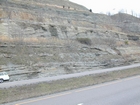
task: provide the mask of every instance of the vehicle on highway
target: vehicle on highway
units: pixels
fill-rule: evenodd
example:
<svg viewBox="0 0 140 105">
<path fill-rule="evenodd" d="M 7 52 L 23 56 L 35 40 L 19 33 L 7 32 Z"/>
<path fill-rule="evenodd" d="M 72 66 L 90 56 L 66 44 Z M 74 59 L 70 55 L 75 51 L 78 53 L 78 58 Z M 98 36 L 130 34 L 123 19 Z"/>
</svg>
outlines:
<svg viewBox="0 0 140 105">
<path fill-rule="evenodd" d="M 4 82 L 5 81 L 9 81 L 9 75 L 5 72 L 0 72 L 0 83 Z"/>
</svg>

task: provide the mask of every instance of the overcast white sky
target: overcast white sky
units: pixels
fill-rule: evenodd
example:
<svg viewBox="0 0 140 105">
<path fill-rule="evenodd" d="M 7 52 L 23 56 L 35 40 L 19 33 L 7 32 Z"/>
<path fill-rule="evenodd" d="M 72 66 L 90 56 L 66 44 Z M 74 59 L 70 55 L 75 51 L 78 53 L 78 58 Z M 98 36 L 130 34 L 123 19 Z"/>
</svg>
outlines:
<svg viewBox="0 0 140 105">
<path fill-rule="evenodd" d="M 126 12 L 131 14 L 132 9 L 134 13 L 135 12 L 138 14 L 140 14 L 140 5 L 138 0 L 70 0 L 70 1 L 83 5 L 89 9 L 93 9 L 91 10 L 95 13 L 108 13 L 106 12 L 116 13 L 121 10 L 123 9 Z"/>
</svg>

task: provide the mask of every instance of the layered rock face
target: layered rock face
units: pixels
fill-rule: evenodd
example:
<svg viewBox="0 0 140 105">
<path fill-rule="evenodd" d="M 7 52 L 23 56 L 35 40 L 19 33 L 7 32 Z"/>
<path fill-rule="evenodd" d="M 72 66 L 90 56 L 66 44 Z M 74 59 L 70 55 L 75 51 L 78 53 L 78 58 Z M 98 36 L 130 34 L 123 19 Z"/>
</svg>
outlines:
<svg viewBox="0 0 140 105">
<path fill-rule="evenodd" d="M 11 80 L 17 80 L 33 78 L 58 75 L 62 74 L 80 72 L 89 70 L 93 70 L 101 68 L 112 67 L 120 65 L 124 65 L 140 61 L 140 39 L 140 19 L 129 15 L 120 13 L 112 16 L 102 15 L 104 14 L 94 14 L 84 7 L 73 3 L 68 0 L 1 0 L 0 3 L 0 61 L 0 71 L 6 71 L 10 74 L 12 78 Z"/>
</svg>

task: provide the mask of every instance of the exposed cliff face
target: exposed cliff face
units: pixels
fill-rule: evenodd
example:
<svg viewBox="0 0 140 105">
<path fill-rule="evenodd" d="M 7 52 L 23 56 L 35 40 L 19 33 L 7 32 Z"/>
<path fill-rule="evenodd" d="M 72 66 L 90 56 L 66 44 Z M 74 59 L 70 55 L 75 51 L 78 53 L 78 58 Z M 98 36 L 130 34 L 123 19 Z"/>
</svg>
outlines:
<svg viewBox="0 0 140 105">
<path fill-rule="evenodd" d="M 0 62 L 0 71 L 8 71 L 9 74 L 12 75 L 13 80 L 17 80 L 18 74 L 20 74 L 20 78 L 23 79 L 46 76 L 57 75 L 61 74 L 79 72 L 87 70 L 93 70 L 98 68 L 111 67 L 140 61 L 140 39 L 140 30 L 140 19 L 129 15 L 123 14 L 119 14 L 112 16 L 108 16 L 101 14 L 94 14 L 84 7 L 73 3 L 67 0 L 1 0 L 0 4 L 0 59 L 3 59 Z"/>
<path fill-rule="evenodd" d="M 21 33 L 23 37 L 27 35 L 34 37 L 36 36 L 39 37 L 43 37 L 56 36 L 60 38 L 75 38 L 77 34 L 85 33 L 87 31 L 98 29 L 102 29 L 110 27 L 105 24 L 112 23 L 113 23 L 113 20 L 109 17 L 104 15 L 100 15 L 91 13 L 85 8 L 81 6 L 72 3 L 68 1 L 61 0 L 61 4 L 60 1 L 58 1 L 52 0 L 54 1 L 47 0 L 37 1 L 39 0 L 34 0 L 30 1 L 26 0 L 22 1 L 23 0 L 8 0 L 7 2 L 3 0 L 2 2 L 1 0 L 1 14 L 2 22 L 8 24 L 9 27 L 5 26 L 2 26 L 9 29 L 6 30 L 11 32 L 8 32 L 9 36 L 19 36 L 19 33 Z M 111 26 L 111 28 L 117 28 L 112 26 Z"/>
</svg>

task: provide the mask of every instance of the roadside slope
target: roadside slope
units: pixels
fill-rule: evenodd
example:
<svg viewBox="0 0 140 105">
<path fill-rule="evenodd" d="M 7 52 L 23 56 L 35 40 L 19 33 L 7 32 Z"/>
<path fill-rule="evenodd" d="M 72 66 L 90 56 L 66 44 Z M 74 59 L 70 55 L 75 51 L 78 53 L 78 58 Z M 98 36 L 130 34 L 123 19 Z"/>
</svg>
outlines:
<svg viewBox="0 0 140 105">
<path fill-rule="evenodd" d="M 84 76 L 93 75 L 105 73 L 109 72 L 118 71 L 118 72 L 124 70 L 134 68 L 140 67 L 140 64 L 133 64 L 133 65 L 118 67 L 111 68 L 98 70 L 91 71 L 81 72 L 83 73 L 78 73 L 63 75 L 51 77 L 41 78 L 36 79 L 24 80 L 11 82 L 3 83 L 0 84 L 0 88 L 7 88 L 21 86 L 35 84 L 43 82 L 47 82 L 61 80 L 73 78 L 83 77 Z"/>
</svg>

